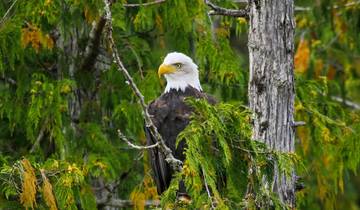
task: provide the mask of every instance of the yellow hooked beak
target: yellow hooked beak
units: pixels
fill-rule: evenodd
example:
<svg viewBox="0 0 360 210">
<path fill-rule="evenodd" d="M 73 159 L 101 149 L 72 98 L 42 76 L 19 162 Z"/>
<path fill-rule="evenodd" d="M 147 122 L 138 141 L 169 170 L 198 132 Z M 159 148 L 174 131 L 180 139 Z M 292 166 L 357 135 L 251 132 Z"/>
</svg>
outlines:
<svg viewBox="0 0 360 210">
<path fill-rule="evenodd" d="M 174 66 L 170 65 L 167 65 L 164 64 L 160 65 L 160 66 L 158 70 L 158 74 L 159 78 L 164 74 L 168 74 L 172 73 L 176 71 L 176 68 Z"/>
</svg>

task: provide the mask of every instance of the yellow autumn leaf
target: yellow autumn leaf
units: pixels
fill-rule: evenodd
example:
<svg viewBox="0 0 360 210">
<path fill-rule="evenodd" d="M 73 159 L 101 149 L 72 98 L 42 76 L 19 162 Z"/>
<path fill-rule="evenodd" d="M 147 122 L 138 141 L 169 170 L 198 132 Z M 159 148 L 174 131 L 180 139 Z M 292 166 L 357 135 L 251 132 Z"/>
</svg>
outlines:
<svg viewBox="0 0 360 210">
<path fill-rule="evenodd" d="M 23 159 L 21 162 L 22 166 L 23 166 L 24 170 L 22 174 L 22 191 L 20 195 L 20 201 L 22 205 L 26 208 L 26 210 L 29 208 L 34 209 L 34 206 L 36 206 L 36 180 L 35 171 L 31 164 L 27 159 Z"/>
<path fill-rule="evenodd" d="M 319 78 L 321 75 L 322 71 L 324 67 L 323 60 L 321 59 L 316 59 L 315 61 L 315 65 L 314 70 L 315 78 Z"/>
<path fill-rule="evenodd" d="M 218 27 L 220 28 L 216 28 L 215 31 L 216 35 L 219 37 L 225 37 L 223 38 L 228 37 L 230 36 L 230 31 L 228 30 L 224 27 Z"/>
<path fill-rule="evenodd" d="M 301 126 L 296 129 L 297 136 L 299 137 L 301 144 L 303 150 L 305 154 L 307 154 L 309 147 L 309 143 L 310 143 L 309 139 L 310 133 L 309 129 L 305 126 Z"/>
<path fill-rule="evenodd" d="M 52 38 L 47 34 L 45 36 L 44 43 L 43 43 L 46 48 L 48 49 L 52 49 L 54 46 L 54 42 Z"/>
<path fill-rule="evenodd" d="M 66 94 L 70 92 L 71 92 L 71 87 L 70 86 L 66 84 L 67 85 L 63 85 L 61 88 L 60 92 Z"/>
<path fill-rule="evenodd" d="M 300 102 L 299 102 L 295 104 L 295 112 L 298 112 L 303 110 L 304 108 L 303 104 Z"/>
<path fill-rule="evenodd" d="M 237 17 L 237 21 L 240 23 L 238 24 L 245 25 L 247 24 L 247 20 L 245 18 L 241 17 L 239 17 L 238 19 Z"/>
<path fill-rule="evenodd" d="M 159 200 L 159 195 L 158 197 L 157 189 L 153 180 L 151 176 L 146 174 L 142 182 L 136 187 L 134 189 L 131 193 L 130 195 L 130 199 L 134 204 L 134 209 L 139 209 L 141 210 L 145 208 L 145 201 L 148 200 Z"/>
<path fill-rule="evenodd" d="M 190 169 L 187 164 L 184 164 L 182 171 L 185 176 L 189 176 L 190 174 Z"/>
<path fill-rule="evenodd" d="M 56 203 L 55 198 L 53 192 L 52 186 L 45 174 L 44 170 L 42 168 L 41 173 L 43 181 L 43 185 L 42 190 L 43 196 L 46 204 L 49 208 L 51 210 L 56 210 L 58 209 Z"/>
<path fill-rule="evenodd" d="M 318 195 L 321 200 L 323 200 L 327 197 L 326 196 L 328 189 L 326 182 L 323 180 L 325 180 L 325 176 L 324 178 L 320 173 L 317 176 L 317 181 L 318 191 Z"/>
<path fill-rule="evenodd" d="M 97 19 L 97 17 L 98 16 L 94 15 L 94 11 L 90 10 L 92 9 L 90 8 L 86 6 L 85 6 L 84 10 L 84 14 L 85 18 L 88 23 L 91 23 Z"/>
<path fill-rule="evenodd" d="M 342 194 L 344 191 L 344 185 L 343 176 L 344 166 L 343 162 L 341 162 L 338 164 L 339 172 L 338 185 L 341 192 Z"/>
<path fill-rule="evenodd" d="M 297 28 L 303 28 L 307 26 L 308 26 L 308 21 L 305 17 L 301 16 L 302 17 L 298 16 L 296 18 L 296 24 Z"/>
<path fill-rule="evenodd" d="M 52 49 L 54 46 L 54 42 L 53 40 L 48 34 L 44 35 L 40 29 L 34 25 L 28 24 L 27 27 L 23 28 L 21 31 L 21 44 L 23 48 L 27 47 L 29 44 L 33 48 L 34 48 L 37 53 L 38 53 L 41 47 L 47 48 L 48 49 Z"/>
<path fill-rule="evenodd" d="M 340 42 L 343 43 L 346 41 L 346 35 L 347 27 L 345 22 L 341 17 L 341 13 L 334 9 L 332 13 L 333 15 L 333 22 L 336 34 L 338 35 L 339 39 Z"/>
<path fill-rule="evenodd" d="M 157 29 L 158 29 L 160 33 L 163 33 L 164 32 L 163 21 L 163 20 L 160 15 L 157 14 L 155 17 L 155 25 Z M 165 39 L 164 36 L 160 36 L 159 39 L 159 46 L 161 49 L 165 49 L 166 45 L 165 43 Z"/>
<path fill-rule="evenodd" d="M 44 4 L 46 5 L 44 6 L 49 6 L 52 2 L 52 0 L 45 0 Z"/>
<path fill-rule="evenodd" d="M 21 44 L 24 48 L 25 47 L 29 45 L 30 45 L 34 48 L 36 52 L 38 52 L 40 47 L 40 39 L 41 35 L 37 28 L 35 27 L 30 26 L 21 30 Z"/>
<path fill-rule="evenodd" d="M 150 199 L 154 200 L 158 199 L 157 189 L 153 180 L 151 176 L 146 175 L 143 182 L 144 188 L 145 199 Z"/>
<path fill-rule="evenodd" d="M 100 161 L 96 161 L 95 160 L 94 165 L 99 167 L 100 169 L 105 170 L 106 170 L 108 166 L 104 163 Z"/>
<path fill-rule="evenodd" d="M 325 128 L 322 128 L 321 133 L 322 139 L 323 137 L 324 142 L 331 142 L 333 141 L 333 137 L 331 137 L 331 135 L 330 131 L 327 127 L 323 127 Z"/>
<path fill-rule="evenodd" d="M 314 48 L 320 45 L 321 44 L 321 40 L 312 40 L 311 43 L 311 47 Z"/>
<path fill-rule="evenodd" d="M 322 160 L 323 166 L 328 167 L 329 167 L 330 163 L 333 161 L 331 157 L 332 156 L 324 155 L 322 158 Z"/>
<path fill-rule="evenodd" d="M 136 190 L 134 191 L 130 194 L 130 198 L 134 204 L 134 209 L 137 210 L 144 210 L 145 204 L 145 194 Z"/>
<path fill-rule="evenodd" d="M 295 72 L 300 73 L 305 73 L 307 70 L 309 65 L 310 55 L 310 51 L 309 44 L 308 40 L 306 40 L 302 39 L 299 43 L 294 59 L 295 61 Z"/>
<path fill-rule="evenodd" d="M 327 79 L 329 80 L 333 80 L 334 79 L 336 74 L 336 70 L 334 66 L 332 65 L 330 65 L 327 72 Z"/>
</svg>

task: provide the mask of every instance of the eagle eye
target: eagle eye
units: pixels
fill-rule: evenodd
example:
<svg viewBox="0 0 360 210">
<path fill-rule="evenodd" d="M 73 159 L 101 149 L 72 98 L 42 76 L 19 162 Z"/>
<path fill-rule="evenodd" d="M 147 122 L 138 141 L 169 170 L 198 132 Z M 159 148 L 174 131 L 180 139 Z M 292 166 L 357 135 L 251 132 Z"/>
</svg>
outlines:
<svg viewBox="0 0 360 210">
<path fill-rule="evenodd" d="M 173 64 L 176 68 L 180 69 L 183 65 L 182 63 L 177 63 Z"/>
</svg>

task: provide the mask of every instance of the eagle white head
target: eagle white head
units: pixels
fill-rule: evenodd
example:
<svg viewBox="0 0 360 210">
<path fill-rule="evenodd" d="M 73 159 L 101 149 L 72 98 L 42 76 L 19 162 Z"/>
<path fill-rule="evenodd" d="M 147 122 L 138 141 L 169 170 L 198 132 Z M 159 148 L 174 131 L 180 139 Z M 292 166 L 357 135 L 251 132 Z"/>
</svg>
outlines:
<svg viewBox="0 0 360 210">
<path fill-rule="evenodd" d="M 186 87 L 190 86 L 200 91 L 202 90 L 200 83 L 199 78 L 198 66 L 195 64 L 191 58 L 182 53 L 174 52 L 170 52 L 165 58 L 163 62 L 158 69 L 158 74 L 160 78 L 163 74 L 167 83 L 164 93 L 166 93 L 173 89 L 178 90 L 185 91 Z"/>
</svg>

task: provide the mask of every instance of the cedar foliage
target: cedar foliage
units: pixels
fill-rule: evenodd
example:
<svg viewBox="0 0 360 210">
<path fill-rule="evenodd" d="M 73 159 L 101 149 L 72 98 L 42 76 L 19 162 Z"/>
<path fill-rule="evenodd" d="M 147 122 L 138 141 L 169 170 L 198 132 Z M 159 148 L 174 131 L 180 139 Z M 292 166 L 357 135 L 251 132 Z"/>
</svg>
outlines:
<svg viewBox="0 0 360 210">
<path fill-rule="evenodd" d="M 112 4 L 114 36 L 123 60 L 148 102 L 160 95 L 163 88 L 157 78 L 156 70 L 166 52 L 177 50 L 190 55 L 198 64 L 204 89 L 224 102 L 213 107 L 202 101 L 188 101 L 196 110 L 191 122 L 178 139 L 188 141 L 187 157 L 183 171 L 176 175 L 169 190 L 161 198 L 162 206 L 172 207 L 185 207 L 174 200 L 178 180 L 184 179 L 193 201 L 185 208 L 209 208 L 215 203 L 219 209 L 264 208 L 271 206 L 286 208 L 262 183 L 263 176 L 271 176 L 275 160 L 283 172 L 289 174 L 293 165 L 297 167 L 297 174 L 302 176 L 306 188 L 296 194 L 299 209 L 346 209 L 355 208 L 359 193 L 354 183 L 360 179 L 353 175 L 358 171 L 360 156 L 360 122 L 359 111 L 334 100 L 334 96 L 359 103 L 360 67 L 359 26 L 359 5 L 350 1 L 303 1 L 296 4 L 307 9 L 296 13 L 297 27 L 297 50 L 295 58 L 296 84 L 296 119 L 307 122 L 306 126 L 297 128 L 297 154 L 284 154 L 269 150 L 261 143 L 250 140 L 251 120 L 249 111 L 243 106 L 247 101 L 247 83 L 248 73 L 246 43 L 247 23 L 245 19 L 228 17 L 210 18 L 207 14 L 208 9 L 202 0 L 175 0 L 144 7 L 125 8 L 123 0 Z M 99 46 L 92 45 L 93 26 L 101 25 L 101 18 L 104 13 L 102 0 L 71 0 L 17 1 L 5 0 L 0 3 L 0 177 L 0 208 L 7 208 L 96 209 L 96 197 L 92 186 L 96 180 L 102 179 L 107 184 L 118 183 L 116 194 L 123 199 L 132 199 L 140 210 L 145 200 L 157 198 L 145 154 L 139 157 L 139 152 L 132 150 L 117 138 L 116 131 L 119 127 L 129 138 L 140 144 L 144 144 L 143 121 L 137 100 L 111 60 L 111 53 L 102 34 Z M 215 2 L 224 7 L 233 8 L 237 6 L 229 0 Z M 87 60 L 88 50 L 96 49 L 99 56 Z M 88 65 L 88 60 L 95 60 L 95 65 Z M 128 0 L 129 4 L 142 2 Z"/>
<path fill-rule="evenodd" d="M 36 181 L 35 172 L 29 161 L 27 159 L 23 159 L 21 162 L 23 168 L 21 169 L 23 170 L 22 175 L 22 191 L 20 195 L 20 201 L 23 206 L 27 209 L 30 207 L 33 209 L 36 205 L 35 194 L 36 196 Z"/>
</svg>

